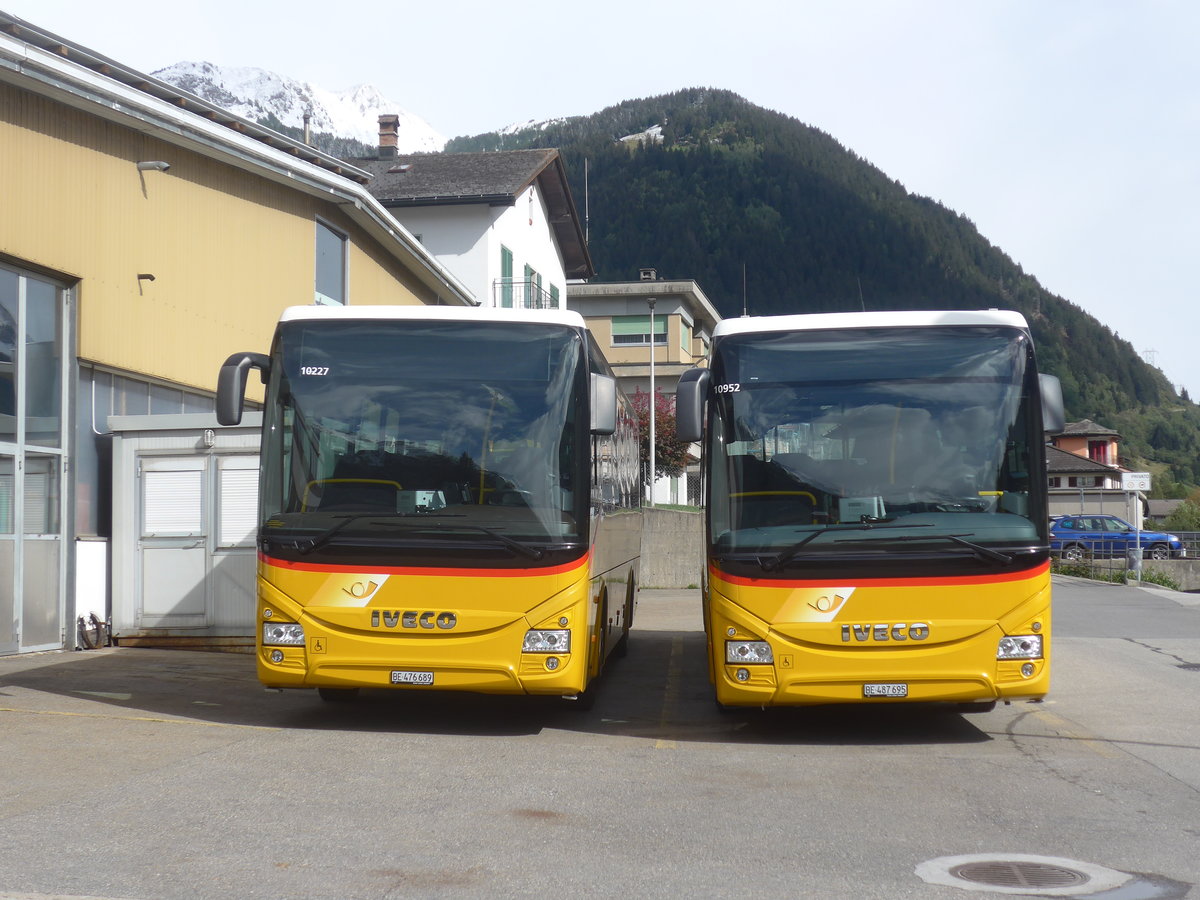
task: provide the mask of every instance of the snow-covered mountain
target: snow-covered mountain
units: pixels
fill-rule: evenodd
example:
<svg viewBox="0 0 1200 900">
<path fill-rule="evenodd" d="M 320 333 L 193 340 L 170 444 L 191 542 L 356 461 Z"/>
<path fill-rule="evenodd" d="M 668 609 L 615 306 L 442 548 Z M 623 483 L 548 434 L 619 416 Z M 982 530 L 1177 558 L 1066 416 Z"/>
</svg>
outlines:
<svg viewBox="0 0 1200 900">
<path fill-rule="evenodd" d="M 536 120 L 530 119 L 523 122 L 511 124 L 502 128 L 498 129 L 497 133 L 502 136 L 506 136 L 529 130 L 544 131 L 550 126 L 559 124 L 569 121 L 564 117 L 558 117 L 545 120 Z"/>
<path fill-rule="evenodd" d="M 259 68 L 249 67 L 222 67 L 206 62 L 181 62 L 151 73 L 155 77 L 188 91 L 239 116 L 256 121 L 273 114 L 283 125 L 302 128 L 304 112 L 311 112 L 310 128 L 314 134 L 323 132 L 346 138 L 353 138 L 371 146 L 378 144 L 378 116 L 382 113 L 399 114 L 399 153 L 442 151 L 447 139 L 421 118 L 403 109 L 401 105 L 384 97 L 371 85 L 360 85 L 342 92 L 331 91 Z"/>
</svg>

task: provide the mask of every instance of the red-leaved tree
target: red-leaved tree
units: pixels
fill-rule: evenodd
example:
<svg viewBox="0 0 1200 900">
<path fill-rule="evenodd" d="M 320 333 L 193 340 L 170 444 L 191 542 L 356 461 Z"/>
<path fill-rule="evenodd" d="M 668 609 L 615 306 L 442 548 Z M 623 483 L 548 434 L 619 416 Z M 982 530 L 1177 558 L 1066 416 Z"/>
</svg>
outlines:
<svg viewBox="0 0 1200 900">
<path fill-rule="evenodd" d="M 683 474 L 687 463 L 689 443 L 676 439 L 675 416 L 675 395 L 665 395 L 656 387 L 654 400 L 655 430 L 655 478 Z M 650 394 L 639 389 L 635 391 L 631 401 L 637 416 L 640 432 L 640 453 L 642 480 L 643 484 L 650 484 L 649 470 Z"/>
</svg>

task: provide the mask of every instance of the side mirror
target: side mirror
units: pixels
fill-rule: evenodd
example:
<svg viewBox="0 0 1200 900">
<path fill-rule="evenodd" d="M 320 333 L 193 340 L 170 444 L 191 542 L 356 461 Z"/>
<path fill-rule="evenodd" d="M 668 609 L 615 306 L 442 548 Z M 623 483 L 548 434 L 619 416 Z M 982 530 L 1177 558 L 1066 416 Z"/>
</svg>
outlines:
<svg viewBox="0 0 1200 900">
<path fill-rule="evenodd" d="M 239 425 L 242 418 L 247 372 L 251 367 L 259 370 L 263 384 L 267 382 L 270 365 L 269 357 L 263 354 L 246 352 L 231 355 L 222 366 L 219 372 L 216 405 L 217 420 L 220 425 Z"/>
<path fill-rule="evenodd" d="M 702 368 L 694 368 L 686 371 L 681 375 L 676 390 L 676 438 L 682 441 L 693 442 L 701 440 L 703 432 L 704 406 L 711 377 L 710 370 Z"/>
<path fill-rule="evenodd" d="M 1051 433 L 1060 433 L 1065 427 L 1065 411 L 1060 379 L 1056 376 L 1041 373 L 1039 377 L 1043 415 L 1043 431 Z"/>
<path fill-rule="evenodd" d="M 617 411 L 617 399 L 616 380 L 612 377 L 603 374 L 591 373 L 590 378 L 590 430 L 593 434 L 610 435 L 616 431 Z"/>
</svg>

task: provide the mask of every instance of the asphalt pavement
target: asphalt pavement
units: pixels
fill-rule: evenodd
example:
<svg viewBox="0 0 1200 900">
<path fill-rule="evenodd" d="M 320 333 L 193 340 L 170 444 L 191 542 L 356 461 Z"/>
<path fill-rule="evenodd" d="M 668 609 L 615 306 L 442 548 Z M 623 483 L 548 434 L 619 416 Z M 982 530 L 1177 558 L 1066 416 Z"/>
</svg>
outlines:
<svg viewBox="0 0 1200 900">
<path fill-rule="evenodd" d="M 198 898 L 361 898 L 515 896 L 734 896 L 968 900 L 962 889 L 918 882 L 912 866 L 923 859 L 982 849 L 1045 851 L 1172 879 L 1145 883 L 1171 892 L 1122 894 L 1134 900 L 1188 896 L 1186 883 L 1200 881 L 1193 850 L 1200 813 L 1200 741 L 1193 709 L 1179 706 L 1200 681 L 1200 597 L 1151 586 L 1117 586 L 1056 577 L 1057 672 L 1050 702 L 969 717 L 886 712 L 720 715 L 710 701 L 698 591 L 642 591 L 628 658 L 616 661 L 591 711 L 575 711 L 567 701 L 380 691 L 349 707 L 324 703 L 312 691 L 268 692 L 258 684 L 251 655 L 121 647 L 0 657 L 0 899 L 194 900 Z"/>
</svg>

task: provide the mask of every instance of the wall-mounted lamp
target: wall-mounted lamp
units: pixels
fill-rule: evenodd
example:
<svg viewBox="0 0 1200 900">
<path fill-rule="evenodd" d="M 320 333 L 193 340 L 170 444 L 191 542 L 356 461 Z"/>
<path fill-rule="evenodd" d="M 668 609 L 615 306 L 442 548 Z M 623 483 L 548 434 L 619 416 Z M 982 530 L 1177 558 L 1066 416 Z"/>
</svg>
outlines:
<svg viewBox="0 0 1200 900">
<path fill-rule="evenodd" d="M 139 273 L 136 278 L 140 281 L 155 281 L 155 276 L 150 273 Z"/>
<path fill-rule="evenodd" d="M 140 161 L 136 163 L 138 171 L 152 171 L 167 172 L 170 167 L 170 163 L 159 160 L 151 160 L 149 161 Z"/>
</svg>

